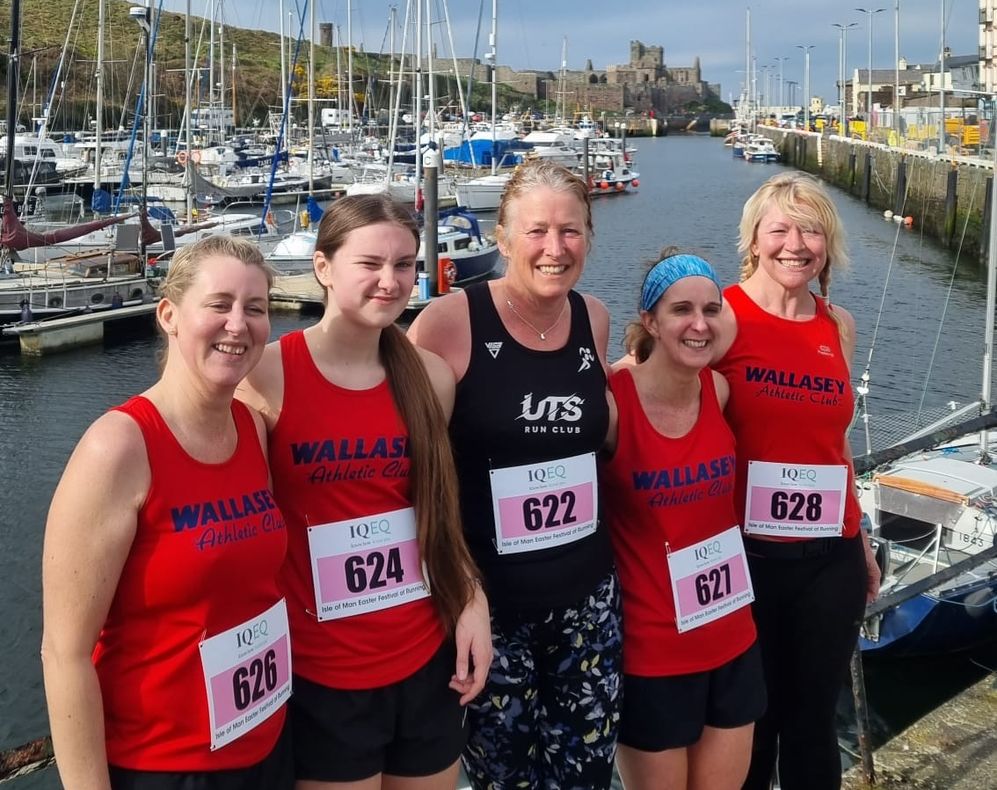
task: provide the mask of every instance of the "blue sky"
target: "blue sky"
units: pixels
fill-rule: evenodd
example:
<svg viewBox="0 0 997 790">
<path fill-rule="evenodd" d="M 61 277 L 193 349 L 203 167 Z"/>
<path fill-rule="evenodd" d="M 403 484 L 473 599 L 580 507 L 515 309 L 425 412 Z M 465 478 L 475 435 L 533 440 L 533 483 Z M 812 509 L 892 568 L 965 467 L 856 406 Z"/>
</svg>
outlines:
<svg viewBox="0 0 997 790">
<path fill-rule="evenodd" d="M 498 0 L 498 62 L 520 69 L 558 70 L 563 40 L 567 36 L 567 67 L 581 69 L 589 58 L 596 69 L 627 62 L 632 38 L 663 47 L 666 66 L 688 66 L 698 54 L 704 79 L 721 84 L 724 101 L 740 92 L 745 70 L 745 3 L 728 0 L 608 0 Z M 798 82 L 797 99 L 802 100 L 805 57 L 797 45 L 811 45 L 811 93 L 835 104 L 839 54 L 839 31 L 831 25 L 857 23 L 847 34 L 847 69 L 865 68 L 868 61 L 868 17 L 854 8 L 885 9 L 873 17 L 873 68 L 893 68 L 897 0 L 844 0 L 760 0 L 751 4 L 751 48 L 757 64 L 757 91 L 762 92 L 765 79 L 762 66 L 770 66 L 769 91 L 774 98 L 778 93 L 779 58 L 789 58 L 781 64 L 784 83 Z M 900 55 L 912 63 L 936 61 L 939 53 L 942 6 L 945 2 L 946 42 L 956 56 L 976 53 L 978 45 L 978 0 L 899 0 Z M 353 42 L 368 51 L 388 52 L 389 7 L 397 5 L 399 21 L 404 18 L 407 0 L 314 0 L 317 20 L 335 23 L 347 37 L 347 2 L 352 7 Z M 456 55 L 472 56 L 480 6 L 484 4 L 478 55 L 487 49 L 492 0 L 447 0 Z M 212 2 L 221 4 L 223 18 L 229 24 L 277 31 L 279 24 L 278 0 L 190 0 L 192 13 L 205 15 Z M 450 53 L 442 23 L 436 26 L 434 36 L 439 54 Z M 183 11 L 188 0 L 162 0 L 165 10 Z M 285 14 L 305 8 L 305 0 L 284 0 Z M 435 18 L 442 18 L 443 0 L 430 0 Z"/>
</svg>

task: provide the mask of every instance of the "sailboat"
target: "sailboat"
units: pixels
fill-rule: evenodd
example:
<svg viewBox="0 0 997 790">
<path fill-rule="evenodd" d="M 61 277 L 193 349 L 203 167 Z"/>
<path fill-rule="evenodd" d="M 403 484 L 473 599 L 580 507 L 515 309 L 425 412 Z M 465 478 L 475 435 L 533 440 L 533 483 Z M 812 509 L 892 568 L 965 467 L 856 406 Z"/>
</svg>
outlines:
<svg viewBox="0 0 997 790">
<path fill-rule="evenodd" d="M 991 387 L 997 282 L 997 205 L 991 205 L 981 400 L 904 438 L 896 447 L 854 459 L 860 506 L 869 520 L 870 534 L 882 572 L 881 596 L 897 593 L 948 569 L 950 578 L 866 620 L 859 642 L 863 652 L 895 656 L 952 652 L 997 637 L 997 437 L 989 429 L 997 425 L 997 416 L 991 410 Z M 951 423 L 976 412 L 972 427 L 961 431 Z M 883 455 L 893 458 L 870 474 L 862 473 Z M 940 444 L 946 438 L 962 433 L 961 437 Z M 858 390 L 863 398 L 867 385 Z"/>
<path fill-rule="evenodd" d="M 145 265 L 133 250 L 124 250 L 108 245 L 98 253 L 49 261 L 45 265 L 25 268 L 16 264 L 14 259 L 19 251 L 43 248 L 93 233 L 102 233 L 109 226 L 124 222 L 128 216 L 114 217 L 43 233 L 28 232 L 17 216 L 13 188 L 14 168 L 7 167 L 2 205 L 2 229 L 0 233 L 0 324 L 52 317 L 79 310 L 105 309 L 115 305 L 140 302 L 151 296 L 152 288 L 145 276 Z M 12 162 L 17 112 L 18 65 L 20 57 L 20 0 L 11 0 L 10 66 L 7 73 L 6 160 Z"/>
</svg>

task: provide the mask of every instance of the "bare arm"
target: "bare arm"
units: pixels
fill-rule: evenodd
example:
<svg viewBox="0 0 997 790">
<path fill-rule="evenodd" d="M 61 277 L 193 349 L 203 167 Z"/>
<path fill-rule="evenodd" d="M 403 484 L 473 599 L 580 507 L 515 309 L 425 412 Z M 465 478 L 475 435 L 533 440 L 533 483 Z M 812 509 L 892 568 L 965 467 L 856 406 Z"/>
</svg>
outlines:
<svg viewBox="0 0 997 790">
<path fill-rule="evenodd" d="M 460 694 L 460 705 L 466 705 L 479 695 L 486 682 L 492 659 L 492 649 L 489 604 L 479 581 L 472 578 L 472 570 L 466 569 L 465 575 L 474 587 L 472 596 L 458 617 L 455 629 L 456 658 L 455 669 L 449 687 Z M 446 360 L 436 353 L 417 346 L 419 352 L 447 421 L 451 418 L 454 404 L 456 382 L 454 372 Z M 414 342 L 421 332 L 423 338 L 432 337 L 434 330 L 431 321 L 423 324 L 421 330 L 412 325 L 409 331 L 409 338 Z"/>
<path fill-rule="evenodd" d="M 615 399 L 611 391 L 607 391 L 607 397 L 609 409 L 609 423 L 606 438 L 602 449 L 610 456 L 614 454 L 617 446 L 619 414 Z"/>
<path fill-rule="evenodd" d="M 48 709 L 59 773 L 64 785 L 75 790 L 103 790 L 110 787 L 106 758 L 104 721 L 101 693 L 91 655 L 105 621 L 135 535 L 138 514 L 151 482 L 144 441 L 137 425 L 126 415 L 112 412 L 101 417 L 84 435 L 69 461 L 52 500 L 46 527 L 43 554 L 43 619 L 42 658 Z"/>
<path fill-rule="evenodd" d="M 608 310 L 602 302 L 594 296 L 583 294 L 588 313 L 594 341 L 596 346 L 595 350 L 602 365 L 608 376 L 609 368 L 607 359 L 610 319 Z"/>
<path fill-rule="evenodd" d="M 417 346 L 432 352 L 443 359 L 452 370 L 456 381 L 460 381 L 467 370 L 470 361 L 471 349 L 470 324 L 467 297 L 463 292 L 456 292 L 434 301 L 419 314 L 407 331 L 407 336 Z"/>
<path fill-rule="evenodd" d="M 721 412 L 725 409 L 729 399 L 730 387 L 725 377 L 721 374 L 715 371 L 711 371 L 717 399 Z"/>
<path fill-rule="evenodd" d="M 416 347 L 428 375 L 437 398 L 442 408 L 445 420 L 449 421 L 452 414 L 455 400 L 455 390 L 456 384 L 454 373 L 445 360 L 435 353 L 422 348 Z"/>
<path fill-rule="evenodd" d="M 273 429 L 281 413 L 284 385 L 282 360 L 279 342 L 267 344 L 260 362 L 237 387 L 236 396 L 262 416 L 268 431 Z"/>
<path fill-rule="evenodd" d="M 867 587 L 866 594 L 867 604 L 878 598 L 881 581 L 881 572 L 875 558 L 875 554 L 871 546 L 869 536 L 864 529 L 860 529 L 860 538 L 864 544 L 867 575 Z M 853 316 L 842 307 L 835 305 L 833 309 L 835 314 L 843 325 L 845 337 L 842 342 L 842 352 L 850 372 L 856 342 L 856 326 Z M 846 434 L 844 438 L 844 456 L 848 464 L 852 467 L 853 459 L 852 451 Z"/>
<path fill-rule="evenodd" d="M 735 340 L 737 329 L 736 316 L 728 301 L 724 300 L 719 318 L 713 353 L 710 360 L 711 367 L 723 358 Z"/>
</svg>

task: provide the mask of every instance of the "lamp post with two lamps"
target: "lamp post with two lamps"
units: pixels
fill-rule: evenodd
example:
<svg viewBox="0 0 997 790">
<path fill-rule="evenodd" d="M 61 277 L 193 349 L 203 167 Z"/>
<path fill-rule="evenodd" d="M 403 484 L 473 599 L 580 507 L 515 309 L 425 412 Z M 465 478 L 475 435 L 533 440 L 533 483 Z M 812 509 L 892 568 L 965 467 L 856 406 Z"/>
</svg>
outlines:
<svg viewBox="0 0 997 790">
<path fill-rule="evenodd" d="M 789 60 L 789 56 L 785 56 L 781 57 L 775 57 L 773 60 L 779 63 L 779 104 L 780 108 L 785 106 L 786 102 L 784 89 L 783 66 L 785 61 Z"/>
<path fill-rule="evenodd" d="M 855 21 L 847 24 L 837 23 L 831 25 L 839 30 L 839 90 L 838 94 L 839 116 L 839 120 L 840 128 L 844 129 L 844 120 L 846 116 L 846 78 L 847 38 L 847 30 L 859 26 Z"/>
<path fill-rule="evenodd" d="M 804 129 L 810 131 L 810 51 L 816 45 L 795 45 L 804 51 L 804 76 L 803 91 Z"/>
<path fill-rule="evenodd" d="M 874 15 L 885 10 L 884 8 L 871 9 L 859 8 L 854 9 L 859 12 L 864 13 L 868 16 L 868 45 L 867 96 L 866 139 L 869 139 L 869 132 L 871 131 L 872 119 L 872 51 L 873 19 Z"/>
</svg>

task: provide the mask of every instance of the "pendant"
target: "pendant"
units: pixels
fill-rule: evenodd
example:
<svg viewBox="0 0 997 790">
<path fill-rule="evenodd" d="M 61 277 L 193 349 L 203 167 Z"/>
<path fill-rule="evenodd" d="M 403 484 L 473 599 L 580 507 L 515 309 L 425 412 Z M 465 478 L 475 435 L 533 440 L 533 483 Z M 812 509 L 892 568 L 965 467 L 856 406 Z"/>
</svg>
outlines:
<svg viewBox="0 0 997 790">
<path fill-rule="evenodd" d="M 545 333 L 540 333 L 539 336 L 539 338 L 543 341 L 547 340 L 546 339 Z"/>
</svg>

